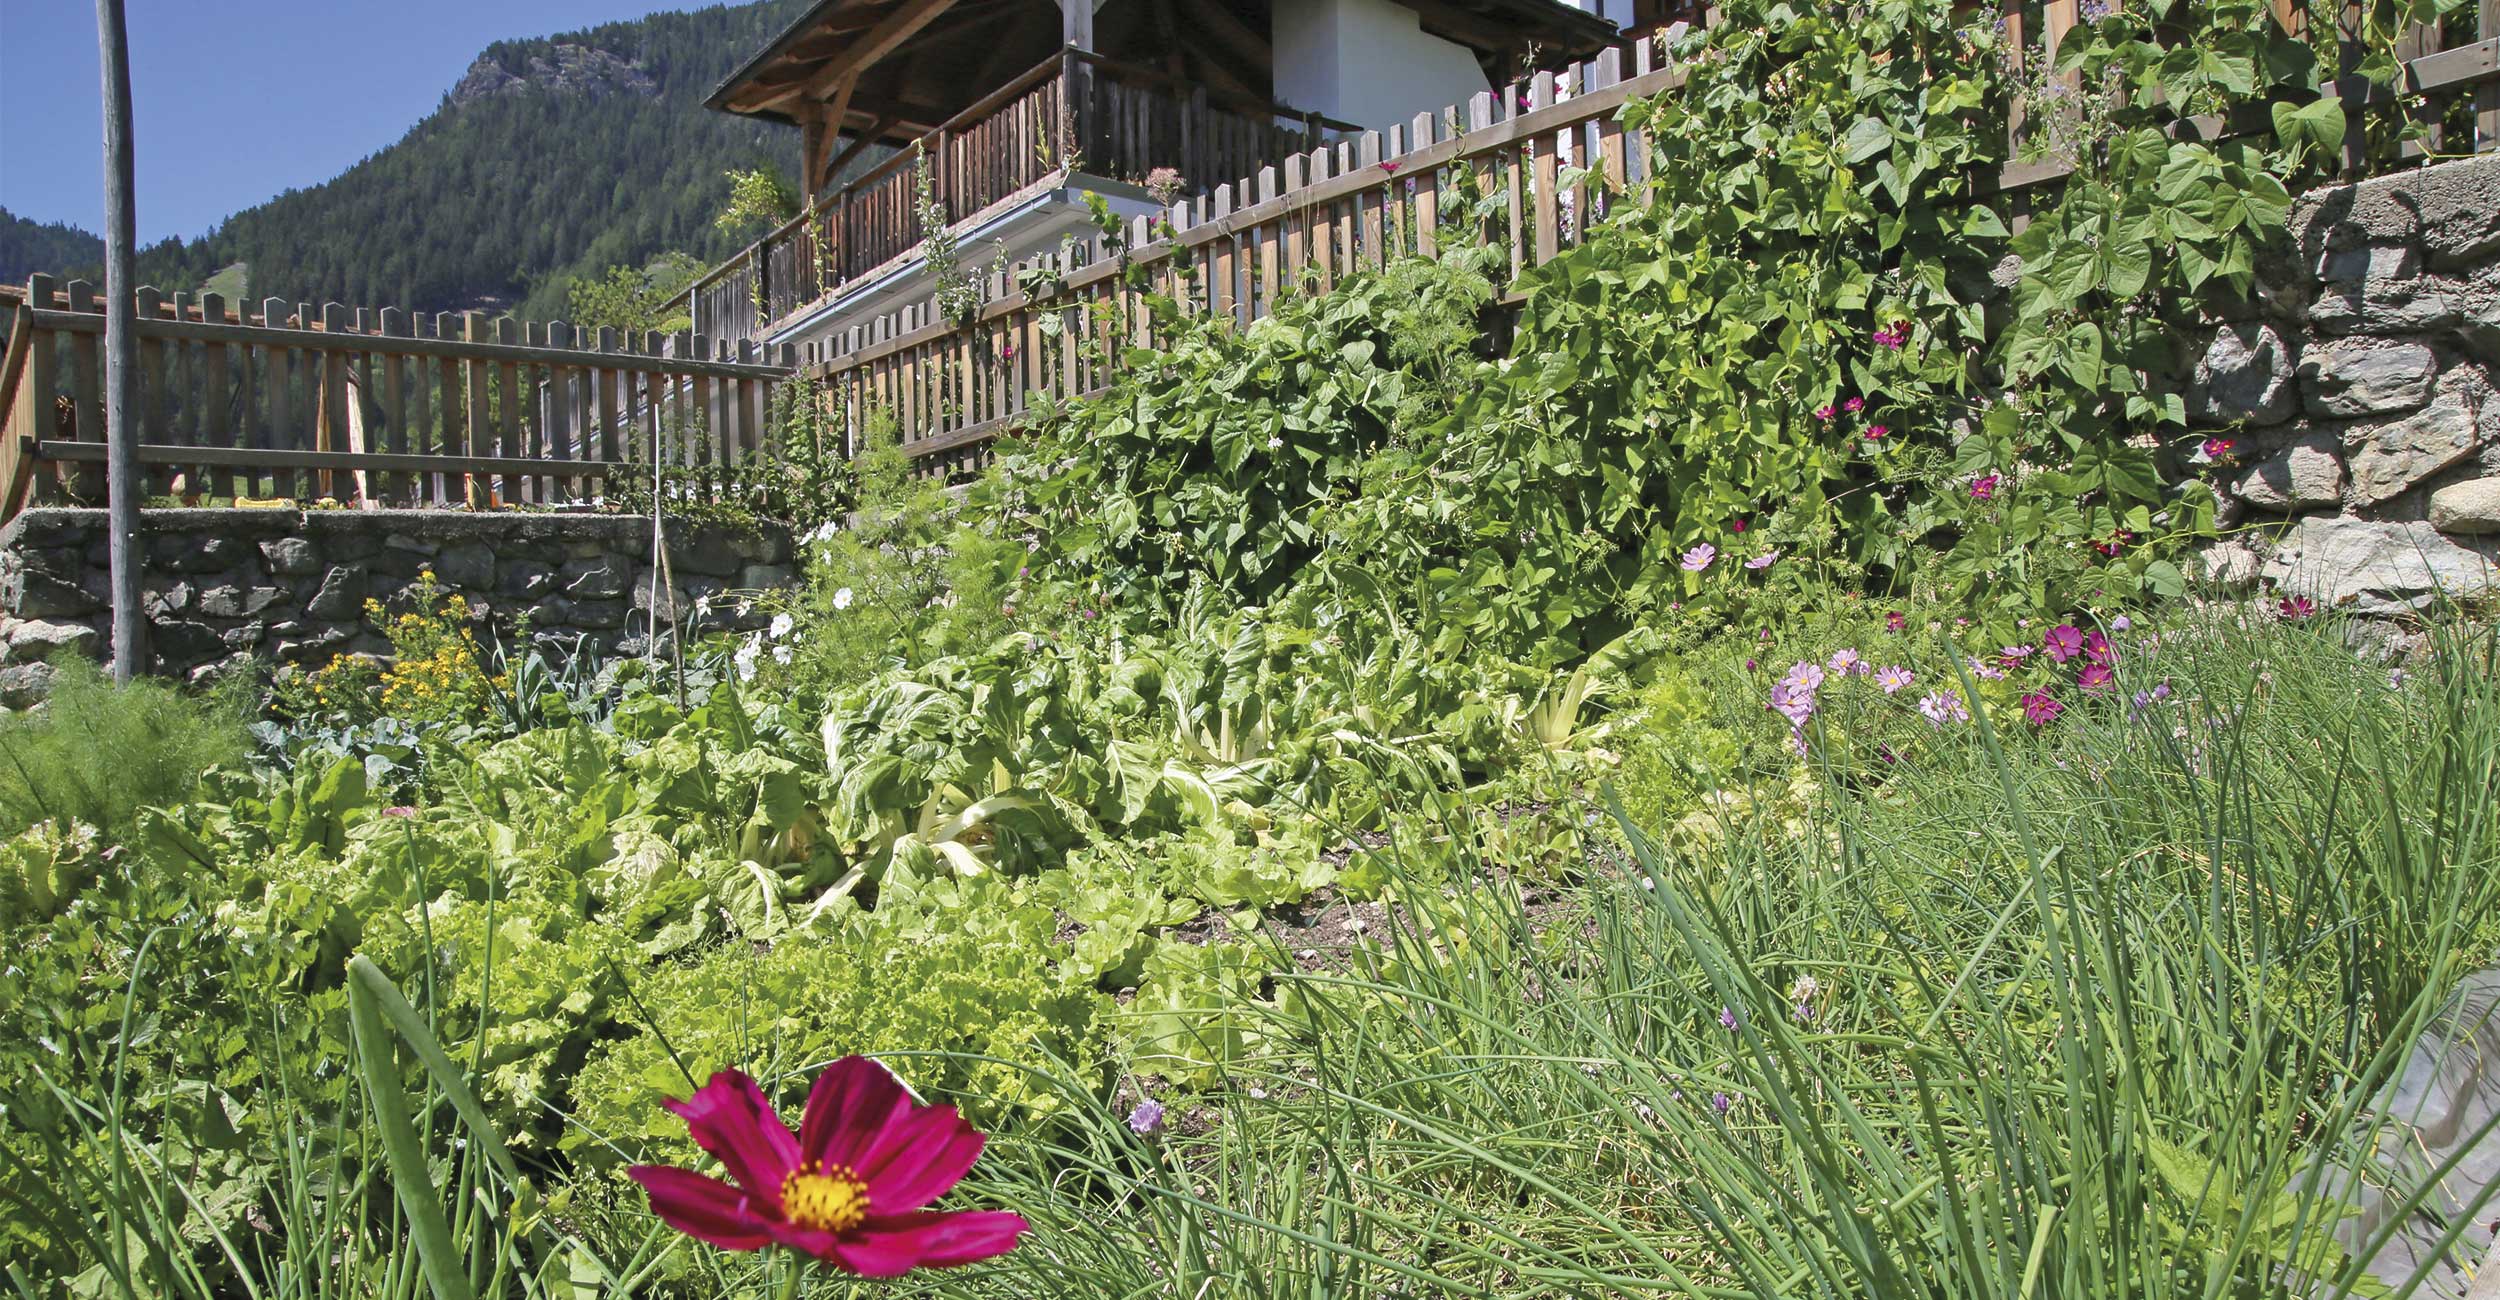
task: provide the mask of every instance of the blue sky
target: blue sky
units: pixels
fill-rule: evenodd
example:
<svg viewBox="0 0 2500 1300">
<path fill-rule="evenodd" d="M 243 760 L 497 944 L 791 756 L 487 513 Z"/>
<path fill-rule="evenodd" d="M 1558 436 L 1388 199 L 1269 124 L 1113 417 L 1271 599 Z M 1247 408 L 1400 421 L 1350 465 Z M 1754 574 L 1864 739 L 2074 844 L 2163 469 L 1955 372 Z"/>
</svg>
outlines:
<svg viewBox="0 0 2500 1300">
<path fill-rule="evenodd" d="M 127 0 L 133 81 L 138 227 L 143 244 L 168 235 L 197 236 L 229 214 L 290 188 L 317 184 L 394 141 L 437 104 L 483 47 L 499 39 L 545 35 L 688 5 L 642 0 Z M 27 218 L 101 228 L 102 189 L 97 27 L 91 0 L 0 0 L 0 206 Z"/>
</svg>

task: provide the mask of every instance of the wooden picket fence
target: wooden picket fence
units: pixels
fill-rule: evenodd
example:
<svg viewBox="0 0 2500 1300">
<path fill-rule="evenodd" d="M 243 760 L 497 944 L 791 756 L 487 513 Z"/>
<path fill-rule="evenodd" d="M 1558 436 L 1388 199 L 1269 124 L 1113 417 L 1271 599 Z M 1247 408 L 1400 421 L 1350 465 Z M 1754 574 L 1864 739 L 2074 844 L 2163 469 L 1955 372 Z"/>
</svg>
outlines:
<svg viewBox="0 0 2500 1300">
<path fill-rule="evenodd" d="M 1513 276 L 1571 249 L 1643 180 L 1648 142 L 1617 119 L 1626 102 L 1676 91 L 1686 76 L 1659 55 L 1664 41 L 1645 41 L 1559 73 L 1546 73 L 1401 126 L 1287 157 L 1199 200 L 1174 205 L 1159 223 L 1138 217 L 1117 241 L 1097 237 L 990 277 L 985 304 L 963 321 L 941 319 L 930 300 L 802 346 L 801 373 L 821 387 L 855 452 L 871 411 L 890 413 L 918 473 L 952 477 L 980 467 L 992 442 L 1041 404 L 1103 392 L 1129 348 L 1161 345 L 1145 299 L 1163 294 L 1195 313 L 1229 316 L 1242 325 L 1268 315 L 1284 293 L 1323 291 L 1350 273 L 1404 255 L 1434 255 L 1456 194 L 1494 195 L 1497 214 L 1482 233 L 1506 249 Z M 2424 27 L 2407 36 L 2406 85 L 2429 99 L 2430 145 L 2452 153 L 2500 149 L 2500 0 L 2479 0 L 2479 36 L 2461 41 Z M 2080 18 L 2075 0 L 2009 7 L 2008 30 L 2021 59 L 2047 60 Z M 2070 169 L 2052 160 L 2008 165 L 1981 188 L 2011 195 L 2018 221 L 2031 199 L 2018 192 L 2057 183 Z M 2271 129 L 2261 112 L 2242 120 L 2182 122 L 2204 139 Z M 2343 95 L 2354 119 L 2389 109 L 2350 78 L 2321 92 Z M 2470 139 L 2442 130 L 2459 114 L 2468 118 Z M 2354 129 L 2350 170 L 2358 175 L 2361 131 Z M 2027 8 L 2040 15 L 2026 33 Z"/>
<path fill-rule="evenodd" d="M 137 458 L 146 495 L 185 501 L 284 498 L 360 507 L 647 506 L 654 479 L 676 501 L 738 494 L 763 463 L 773 390 L 791 374 L 792 356 L 767 361 L 752 341 L 733 348 L 699 336 L 578 331 L 564 324 L 281 302 L 229 307 L 218 294 L 173 295 L 142 287 L 135 293 Z M 0 520 L 31 504 L 99 502 L 104 498 L 103 304 L 93 284 L 34 276 L 22 294 L 0 297 L 14 323 L 0 373 Z"/>
<path fill-rule="evenodd" d="M 1645 41 L 1394 127 L 1294 154 L 1163 214 L 995 275 L 968 320 L 939 320 L 932 300 L 769 358 L 755 344 L 753 311 L 721 327 L 740 337 L 585 335 L 565 325 L 268 302 L 231 308 L 217 297 L 137 291 L 139 462 L 151 497 L 333 499 L 345 505 L 595 505 L 660 490 L 676 501 L 719 499 L 753 491 L 770 467 L 773 392 L 796 374 L 813 383 L 854 455 L 873 411 L 891 413 L 919 473 L 950 476 L 978 468 L 993 441 L 1043 404 L 1103 392 L 1130 348 L 1161 345 L 1148 296 L 1248 325 L 1290 293 L 1314 292 L 1399 255 L 1433 256 L 1450 221 L 1488 219 L 1465 234 L 1505 249 L 1513 277 L 1574 247 L 1643 181 L 1649 144 L 1618 119 L 1626 102 L 1676 91 L 1686 73 L 1659 60 L 1663 41 Z M 0 288 L 14 325 L 0 368 L 0 519 L 33 502 L 102 500 L 101 305 L 93 286 L 35 277 L 22 295 Z M 2405 37 L 2405 81 L 2427 131 L 2407 156 L 2500 149 L 2500 0 L 2479 0 L 2468 31 L 2417 29 Z M 2080 17 L 2076 0 L 2008 5 L 2007 27 L 2026 59 L 2047 59 Z M 2047 161 L 2009 165 L 1979 187 L 2011 196 L 2018 222 L 2031 188 L 2056 184 L 2066 168 Z M 2397 107 L 2351 75 L 2325 87 L 2357 125 Z M 2206 138 L 2271 129 L 2260 112 L 2234 121 L 2185 120 L 2176 129 Z M 834 289 L 791 281 L 779 306 Z M 1460 196 L 1491 196 L 1464 216 L 1450 205 Z M 2357 128 L 2346 171 L 2361 170 Z M 2306 8 L 2277 0 L 2288 21 Z"/>
</svg>

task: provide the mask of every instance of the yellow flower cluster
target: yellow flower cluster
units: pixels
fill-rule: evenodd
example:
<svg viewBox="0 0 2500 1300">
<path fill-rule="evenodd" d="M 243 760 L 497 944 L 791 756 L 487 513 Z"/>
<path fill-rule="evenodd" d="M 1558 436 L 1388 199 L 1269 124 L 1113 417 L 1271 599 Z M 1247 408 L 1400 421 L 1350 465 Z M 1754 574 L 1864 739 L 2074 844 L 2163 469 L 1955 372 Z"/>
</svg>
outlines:
<svg viewBox="0 0 2500 1300">
<path fill-rule="evenodd" d="M 400 657 L 381 677 L 381 700 L 386 711 L 408 717 L 424 717 L 443 714 L 466 714 L 482 704 L 489 681 L 482 668 L 474 635 L 465 627 L 436 640 L 433 651 L 420 657 Z"/>
<path fill-rule="evenodd" d="M 415 721 L 446 720 L 474 715 L 484 707 L 489 692 L 505 683 L 489 676 L 472 626 L 474 611 L 464 595 L 446 593 L 430 569 L 422 570 L 404 594 L 405 609 L 395 615 L 377 598 L 364 602 L 365 617 L 392 643 L 393 661 L 385 668 L 362 656 L 342 656 L 311 677 L 312 698 L 323 706 L 347 707 L 358 701 L 377 701 L 382 711 Z"/>
</svg>

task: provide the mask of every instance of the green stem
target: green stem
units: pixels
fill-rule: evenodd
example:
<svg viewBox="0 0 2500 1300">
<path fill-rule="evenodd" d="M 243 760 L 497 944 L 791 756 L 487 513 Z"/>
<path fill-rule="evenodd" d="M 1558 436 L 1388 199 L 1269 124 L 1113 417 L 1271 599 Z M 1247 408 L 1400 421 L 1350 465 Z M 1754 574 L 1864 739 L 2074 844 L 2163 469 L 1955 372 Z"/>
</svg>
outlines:
<svg viewBox="0 0 2500 1300">
<path fill-rule="evenodd" d="M 805 1260 L 794 1251 L 779 1252 L 787 1263 L 787 1270 L 778 1289 L 779 1300 L 794 1300 L 798 1297 L 805 1270 Z"/>
</svg>

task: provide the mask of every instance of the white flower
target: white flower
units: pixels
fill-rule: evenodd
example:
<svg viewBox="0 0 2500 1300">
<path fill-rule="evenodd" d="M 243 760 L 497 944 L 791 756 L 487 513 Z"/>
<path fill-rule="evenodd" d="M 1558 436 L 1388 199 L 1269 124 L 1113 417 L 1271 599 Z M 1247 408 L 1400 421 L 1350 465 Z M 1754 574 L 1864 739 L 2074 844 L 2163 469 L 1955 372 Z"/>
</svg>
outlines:
<svg viewBox="0 0 2500 1300">
<path fill-rule="evenodd" d="M 790 664 L 792 657 L 792 648 L 787 645 L 779 645 L 774 647 L 772 654 L 777 663 L 785 665 Z"/>
<path fill-rule="evenodd" d="M 1280 436 L 1272 436 L 1268 441 L 1267 445 L 1270 450 L 1277 450 L 1283 448 L 1284 444 L 1284 439 Z"/>
<path fill-rule="evenodd" d="M 789 636 L 795 626 L 795 621 L 791 615 L 785 612 L 776 615 L 772 620 L 769 627 L 770 638 L 777 641 Z"/>
<path fill-rule="evenodd" d="M 852 605 L 854 598 L 853 590 L 848 587 L 842 587 L 835 592 L 832 599 L 833 607 L 837 610 L 843 610 L 848 608 Z"/>
<path fill-rule="evenodd" d="M 733 656 L 733 663 L 741 679 L 745 680 L 753 677 L 761 648 L 760 638 L 750 637 Z"/>
<path fill-rule="evenodd" d="M 710 595 L 697 598 L 693 606 L 693 615 L 697 620 L 709 616 L 711 605 Z"/>
</svg>

